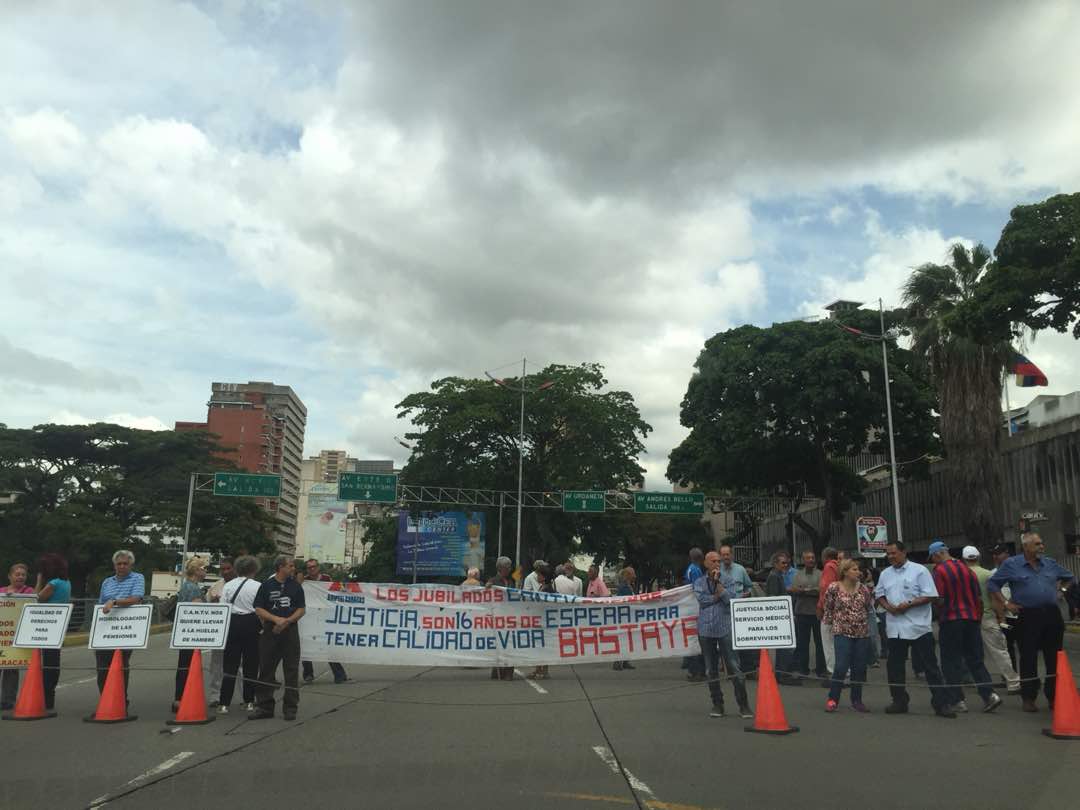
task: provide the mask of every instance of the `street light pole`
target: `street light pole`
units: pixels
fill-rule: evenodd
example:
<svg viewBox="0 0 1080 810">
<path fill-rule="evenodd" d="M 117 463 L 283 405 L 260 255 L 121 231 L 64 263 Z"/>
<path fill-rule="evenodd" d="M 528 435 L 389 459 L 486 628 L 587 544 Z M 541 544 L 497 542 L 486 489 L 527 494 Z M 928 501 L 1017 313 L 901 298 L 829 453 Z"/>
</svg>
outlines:
<svg viewBox="0 0 1080 810">
<path fill-rule="evenodd" d="M 189 545 L 189 535 L 191 522 L 194 492 L 195 492 L 197 473 L 191 473 L 190 480 L 183 540 L 182 556 L 180 566 L 180 571 L 183 572 Z"/>
<path fill-rule="evenodd" d="M 882 350 L 889 439 L 890 457 L 892 472 L 892 484 L 897 535 L 898 541 L 903 542 L 903 534 L 898 481 L 898 472 L 896 460 L 890 385 L 887 355 L 887 345 L 888 337 L 885 331 L 882 299 L 879 297 L 879 316 L 881 332 L 881 344 Z"/>
<path fill-rule="evenodd" d="M 519 445 L 518 482 L 517 510 L 516 519 L 516 536 L 515 565 L 521 566 L 521 538 L 522 516 L 523 480 L 524 421 L 526 384 L 526 358 L 523 357 L 520 398 Z"/>
</svg>

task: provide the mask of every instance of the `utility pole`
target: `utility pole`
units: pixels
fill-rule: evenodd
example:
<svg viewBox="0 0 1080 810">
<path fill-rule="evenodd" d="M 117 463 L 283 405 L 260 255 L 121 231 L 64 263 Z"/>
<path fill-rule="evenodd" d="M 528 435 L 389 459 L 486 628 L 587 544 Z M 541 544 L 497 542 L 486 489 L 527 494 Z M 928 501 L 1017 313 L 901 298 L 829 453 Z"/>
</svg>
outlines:
<svg viewBox="0 0 1080 810">
<path fill-rule="evenodd" d="M 882 299 L 879 297 L 879 316 L 881 332 L 881 341 L 887 414 L 887 421 L 889 437 L 890 459 L 892 471 L 892 483 L 897 539 L 903 543 L 903 534 L 898 479 L 898 471 L 896 459 L 890 384 L 887 354 L 887 347 L 888 337 L 885 331 Z"/>
</svg>

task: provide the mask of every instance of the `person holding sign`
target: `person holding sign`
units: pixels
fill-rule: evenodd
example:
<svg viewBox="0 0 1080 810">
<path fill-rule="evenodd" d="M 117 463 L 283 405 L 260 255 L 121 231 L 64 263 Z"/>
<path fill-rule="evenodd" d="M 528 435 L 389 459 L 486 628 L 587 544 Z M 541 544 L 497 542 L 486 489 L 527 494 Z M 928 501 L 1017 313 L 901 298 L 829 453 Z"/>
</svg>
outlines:
<svg viewBox="0 0 1080 810">
<path fill-rule="evenodd" d="M 115 552 L 112 557 L 115 574 L 102 582 L 98 602 L 105 615 L 115 608 L 123 608 L 141 603 L 145 594 L 145 583 L 143 575 L 132 570 L 135 560 L 134 554 L 130 550 L 122 549 Z M 99 693 L 103 692 L 113 654 L 113 649 L 95 649 L 95 655 Z M 129 694 L 129 683 L 130 661 L 132 650 L 124 649 L 122 653 L 125 695 Z"/>
<path fill-rule="evenodd" d="M 68 576 L 68 564 L 61 555 L 54 553 L 44 554 L 39 560 L 36 591 L 38 603 L 59 604 L 68 604 L 71 600 L 71 586 Z M 60 677 L 60 649 L 41 649 L 46 711 L 54 708 L 56 687 Z"/>
<path fill-rule="evenodd" d="M 249 716 L 252 720 L 273 718 L 275 705 L 273 681 L 280 661 L 283 670 L 284 690 L 282 702 L 284 720 L 295 720 L 299 699 L 300 642 L 297 624 L 305 612 L 305 598 L 303 589 L 293 576 L 296 567 L 293 558 L 280 554 L 275 560 L 275 574 L 261 585 L 254 602 L 255 612 L 264 624 L 259 639 L 259 684 L 256 690 L 256 710 Z"/>
<path fill-rule="evenodd" d="M 19 669 L 14 667 L 9 669 L 4 669 L 0 675 L 0 707 L 4 710 L 13 709 L 18 691 L 20 674 Z M 0 589 L 0 594 L 24 595 L 34 593 L 34 589 L 26 585 L 28 577 L 28 567 L 22 563 L 15 563 L 9 570 L 8 577 L 9 585 Z"/>
<path fill-rule="evenodd" d="M 177 596 L 177 604 L 204 602 L 203 592 L 200 584 L 206 576 L 205 561 L 196 557 L 187 561 L 185 568 L 185 580 L 181 583 Z M 186 682 L 193 653 L 193 649 L 179 649 L 177 667 L 175 678 L 174 700 L 171 709 L 173 713 L 178 711 Z"/>
<path fill-rule="evenodd" d="M 721 555 L 714 550 L 705 555 L 706 574 L 693 582 L 693 589 L 699 604 L 698 637 L 705 663 L 712 706 L 711 717 L 720 718 L 724 716 L 724 704 L 719 672 L 721 657 L 734 683 L 734 689 L 740 716 L 747 719 L 752 717 L 745 680 L 739 664 L 739 656 L 733 648 L 731 636 L 730 599 L 742 596 L 744 587 L 743 581 L 724 574 L 721 569 Z"/>
</svg>

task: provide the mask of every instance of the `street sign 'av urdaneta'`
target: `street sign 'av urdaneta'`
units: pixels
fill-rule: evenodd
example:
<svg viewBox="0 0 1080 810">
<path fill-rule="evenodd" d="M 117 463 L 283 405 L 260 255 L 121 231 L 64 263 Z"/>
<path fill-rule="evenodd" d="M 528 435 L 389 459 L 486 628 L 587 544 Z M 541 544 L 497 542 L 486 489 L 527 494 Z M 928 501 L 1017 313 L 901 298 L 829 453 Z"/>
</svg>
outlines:
<svg viewBox="0 0 1080 810">
<path fill-rule="evenodd" d="M 604 491 L 564 491 L 562 495 L 562 507 L 564 512 L 595 513 L 601 513 L 605 511 Z"/>
<path fill-rule="evenodd" d="M 280 497 L 281 479 L 280 475 L 261 474 L 222 473 L 214 473 L 214 485 L 213 494 L 217 496 L 258 497 L 266 497 L 275 498 Z"/>
<path fill-rule="evenodd" d="M 634 492 L 634 512 L 640 513 L 679 514 L 702 514 L 704 510 L 704 494 L 700 493 L 642 492 Z"/>
<path fill-rule="evenodd" d="M 343 473 L 339 474 L 338 499 L 344 501 L 355 501 L 385 503 L 394 503 L 397 499 L 397 490 L 398 476 L 394 474 Z"/>
</svg>

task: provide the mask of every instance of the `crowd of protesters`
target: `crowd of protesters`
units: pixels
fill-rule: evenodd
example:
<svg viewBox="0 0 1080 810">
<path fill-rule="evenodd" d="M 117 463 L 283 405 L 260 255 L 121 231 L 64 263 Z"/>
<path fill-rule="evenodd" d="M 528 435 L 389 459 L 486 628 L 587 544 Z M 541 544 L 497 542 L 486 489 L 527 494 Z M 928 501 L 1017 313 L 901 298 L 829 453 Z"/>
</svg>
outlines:
<svg viewBox="0 0 1080 810">
<path fill-rule="evenodd" d="M 885 714 L 906 714 L 911 698 L 906 685 L 909 650 L 915 675 L 925 680 L 934 714 L 950 719 L 969 711 L 963 685 L 974 686 L 985 712 L 995 711 L 1004 701 L 995 688 L 995 675 L 1000 676 L 1009 695 L 1021 695 L 1023 711 L 1036 712 L 1040 683 L 1037 659 L 1043 658 L 1042 693 L 1053 708 L 1057 655 L 1063 644 L 1062 599 L 1073 616 L 1077 583 L 1072 573 L 1045 556 L 1038 533 L 1024 533 L 1019 555 L 1000 544 L 992 550 L 993 569 L 981 567 L 979 550 L 969 545 L 955 559 L 941 540 L 929 545 L 927 566 L 909 560 L 903 542 L 889 541 L 886 566 L 879 570 L 832 547 L 823 549 L 821 569 L 814 551 L 802 552 L 797 569 L 787 553 L 774 554 L 769 571 L 752 572 L 736 561 L 730 544 L 708 553 L 692 548 L 681 582 L 692 587 L 697 603 L 700 653 L 683 659 L 687 680 L 706 682 L 713 717 L 725 716 L 723 682 L 730 680 L 739 716 L 752 717 L 746 682 L 757 673 L 757 652 L 733 649 L 730 601 L 755 596 L 791 596 L 795 634 L 794 649 L 777 650 L 774 664 L 779 684 L 799 686 L 813 674 L 828 691 L 824 711 L 837 712 L 845 688 L 854 712 L 870 712 L 863 699 L 868 670 L 885 661 L 890 698 Z M 314 680 L 313 663 L 301 660 L 298 623 L 306 611 L 303 580 L 328 581 L 317 560 L 295 561 L 285 554 L 274 559 L 272 576 L 259 580 L 260 561 L 247 555 L 220 560 L 220 579 L 205 590 L 206 562 L 196 557 L 186 562 L 176 598 L 177 603 L 213 602 L 230 605 L 231 618 L 225 649 L 210 653 L 210 707 L 228 715 L 240 679 L 242 702 L 250 720 L 275 716 L 277 684 L 283 687 L 280 697 L 282 716 L 291 721 L 298 712 L 301 668 L 305 683 Z M 595 564 L 582 579 L 571 561 L 556 566 L 538 559 L 520 585 L 523 590 L 592 598 L 633 595 L 639 589 L 634 567 L 620 568 L 613 595 Z M 33 587 L 30 567 L 18 562 L 8 571 L 8 585 L 0 591 L 54 604 L 72 601 L 67 562 L 56 553 L 38 559 Z M 146 580 L 134 569 L 135 555 L 125 548 L 112 555 L 113 574 L 102 582 L 97 603 L 103 614 L 143 602 Z M 470 567 L 462 586 L 516 588 L 511 559 L 499 556 L 493 577 L 484 582 L 478 567 Z M 60 650 L 42 650 L 46 709 L 53 709 L 61 665 Z M 178 650 L 172 712 L 176 712 L 184 690 L 193 650 Z M 11 710 L 18 691 L 19 669 L 0 672 L 0 704 Z M 95 649 L 98 688 L 103 690 L 113 652 Z M 121 655 L 125 694 L 129 694 L 131 649 Z M 335 684 L 349 680 L 341 663 L 328 662 Z M 494 667 L 491 679 L 513 681 L 513 667 Z M 549 666 L 539 665 L 526 677 L 539 680 L 549 678 Z M 615 671 L 634 670 L 630 661 L 615 661 Z"/>
</svg>

